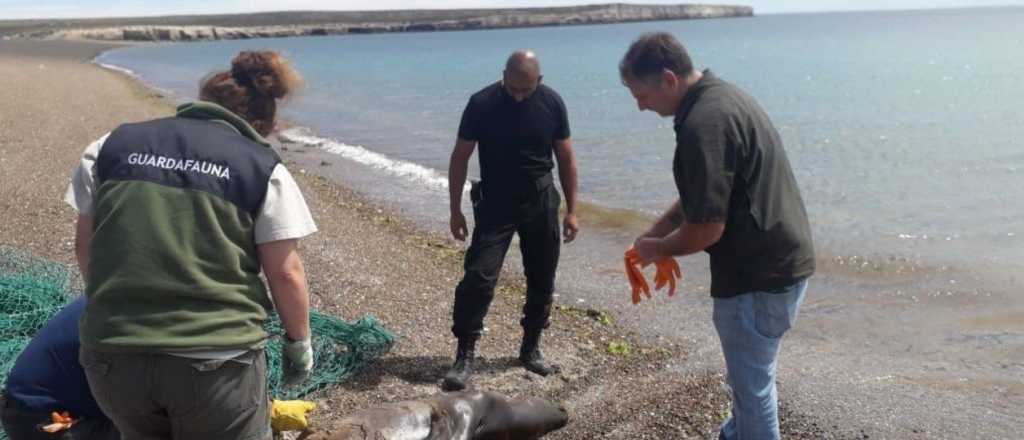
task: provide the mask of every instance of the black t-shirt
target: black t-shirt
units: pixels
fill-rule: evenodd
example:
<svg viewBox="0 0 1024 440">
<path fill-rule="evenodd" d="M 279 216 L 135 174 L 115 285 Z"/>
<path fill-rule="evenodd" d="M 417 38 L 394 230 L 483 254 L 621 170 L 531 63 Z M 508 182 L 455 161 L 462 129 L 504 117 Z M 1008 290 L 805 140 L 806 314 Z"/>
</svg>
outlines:
<svg viewBox="0 0 1024 440">
<path fill-rule="evenodd" d="M 534 190 L 536 181 L 549 174 L 554 165 L 552 156 L 555 141 L 570 138 L 570 132 L 566 108 L 561 98 L 553 89 L 541 84 L 529 98 L 517 103 L 498 82 L 487 87 L 472 95 L 463 113 L 458 134 L 459 138 L 478 142 L 481 177 L 485 190 L 497 193 L 518 194 Z"/>
<path fill-rule="evenodd" d="M 735 86 L 717 78 L 708 70 L 684 97 L 675 117 L 676 147 L 673 170 L 686 223 L 725 223 L 725 229 L 720 240 L 709 248 L 712 277 L 711 296 L 728 297 L 752 291 L 770 291 L 783 288 L 811 275 L 815 269 L 813 245 L 805 208 L 780 137 L 767 115 L 753 98 Z"/>
</svg>

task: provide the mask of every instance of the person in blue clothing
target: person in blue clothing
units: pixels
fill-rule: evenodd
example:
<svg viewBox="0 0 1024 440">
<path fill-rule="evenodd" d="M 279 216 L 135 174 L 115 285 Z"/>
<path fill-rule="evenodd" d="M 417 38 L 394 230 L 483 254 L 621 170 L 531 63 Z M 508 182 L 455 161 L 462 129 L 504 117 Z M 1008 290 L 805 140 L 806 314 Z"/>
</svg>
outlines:
<svg viewBox="0 0 1024 440">
<path fill-rule="evenodd" d="M 93 396 L 84 371 L 78 360 L 80 344 L 78 323 L 86 305 L 86 296 L 81 296 L 70 303 L 41 328 L 17 359 L 8 377 L 0 399 L 0 421 L 8 437 L 12 440 L 58 439 L 65 440 L 114 440 L 120 438 L 120 434 L 111 421 L 102 412 Z M 68 411 L 76 421 L 69 429 L 56 433 L 43 432 L 41 427 L 50 423 L 50 413 Z"/>
</svg>

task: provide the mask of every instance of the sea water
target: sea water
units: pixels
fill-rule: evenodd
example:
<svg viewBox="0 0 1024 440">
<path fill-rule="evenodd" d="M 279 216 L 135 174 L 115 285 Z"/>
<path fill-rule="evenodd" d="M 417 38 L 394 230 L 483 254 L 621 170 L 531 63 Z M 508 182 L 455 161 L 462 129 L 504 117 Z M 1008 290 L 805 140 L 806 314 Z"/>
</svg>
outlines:
<svg viewBox="0 0 1024 440">
<path fill-rule="evenodd" d="M 614 310 L 621 321 L 649 337 L 691 346 L 713 365 L 719 355 L 708 319 L 706 256 L 684 257 L 685 294 L 630 307 L 619 256 L 638 231 L 677 197 L 670 172 L 674 143 L 671 120 L 640 111 L 618 78 L 617 63 L 632 40 L 646 31 L 670 31 L 687 46 L 696 65 L 744 88 L 764 106 L 780 132 L 809 212 L 820 267 L 784 355 L 794 367 L 779 374 L 809 402 L 821 404 L 831 392 L 867 396 L 894 395 L 856 411 L 837 403 L 833 410 L 884 429 L 901 429 L 899 415 L 909 401 L 920 402 L 920 415 L 942 432 L 984 437 L 1009 433 L 1024 411 L 1024 195 L 1024 55 L 1024 8 L 775 15 L 742 18 L 456 32 L 383 34 L 146 45 L 108 51 L 96 61 L 125 69 L 179 101 L 194 99 L 202 77 L 225 68 L 239 50 L 268 48 L 284 52 L 306 79 L 306 89 L 283 107 L 283 116 L 295 125 L 282 133 L 289 149 L 316 152 L 296 165 L 336 178 L 421 222 L 426 229 L 447 230 L 447 164 L 465 101 L 474 92 L 500 78 L 505 57 L 517 48 L 533 48 L 541 59 L 544 82 L 560 93 L 566 103 L 579 167 L 584 229 L 578 242 L 564 248 L 558 287 L 560 303 Z M 955 409 L 943 406 L 950 401 L 963 402 Z"/>
</svg>

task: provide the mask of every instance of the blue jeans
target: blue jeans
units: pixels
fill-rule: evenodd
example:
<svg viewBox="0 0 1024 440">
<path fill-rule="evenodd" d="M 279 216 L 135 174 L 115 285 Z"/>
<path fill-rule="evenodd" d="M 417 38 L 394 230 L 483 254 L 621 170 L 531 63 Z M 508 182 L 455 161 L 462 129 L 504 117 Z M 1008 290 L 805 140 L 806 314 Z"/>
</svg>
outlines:
<svg viewBox="0 0 1024 440">
<path fill-rule="evenodd" d="M 771 292 L 751 292 L 728 298 L 714 298 L 713 320 L 720 339 L 726 364 L 728 382 L 732 390 L 733 404 L 730 417 L 720 428 L 720 438 L 727 440 L 771 440 L 780 438 L 778 416 L 776 382 L 776 362 L 782 336 L 795 323 L 799 307 L 803 300 L 807 286 L 806 279 L 791 286 Z"/>
</svg>

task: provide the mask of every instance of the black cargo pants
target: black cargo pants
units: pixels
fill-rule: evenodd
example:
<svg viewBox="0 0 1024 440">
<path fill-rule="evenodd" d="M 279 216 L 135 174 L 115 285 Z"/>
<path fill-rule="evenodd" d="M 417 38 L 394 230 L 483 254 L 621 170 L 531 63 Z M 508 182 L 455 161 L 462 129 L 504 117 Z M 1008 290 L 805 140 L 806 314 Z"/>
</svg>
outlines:
<svg viewBox="0 0 1024 440">
<path fill-rule="evenodd" d="M 455 291 L 452 333 L 458 339 L 476 339 L 482 332 L 484 319 L 494 296 L 494 289 L 513 235 L 518 232 L 527 285 L 526 299 L 521 324 L 525 330 L 540 330 L 548 327 L 561 240 L 558 216 L 561 198 L 549 175 L 535 190 L 514 196 L 487 194 L 483 185 L 474 184 L 471 193 L 475 225 L 464 263 L 465 274 Z"/>
</svg>

